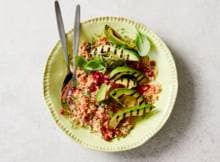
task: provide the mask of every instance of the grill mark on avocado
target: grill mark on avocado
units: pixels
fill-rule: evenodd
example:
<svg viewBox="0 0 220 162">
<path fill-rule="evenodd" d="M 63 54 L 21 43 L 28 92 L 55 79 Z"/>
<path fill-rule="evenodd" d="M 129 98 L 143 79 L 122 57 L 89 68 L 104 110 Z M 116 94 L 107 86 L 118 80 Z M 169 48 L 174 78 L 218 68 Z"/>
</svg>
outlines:
<svg viewBox="0 0 220 162">
<path fill-rule="evenodd" d="M 123 54 L 124 50 L 122 49 L 120 54 L 120 58 L 124 57 L 123 56 Z"/>
<path fill-rule="evenodd" d="M 144 77 L 141 73 L 141 75 L 137 77 L 137 81 L 139 82 L 139 81 L 143 80 Z"/>
<path fill-rule="evenodd" d="M 131 117 L 132 115 L 133 110 L 132 110 L 129 112 L 130 114 Z"/>
<path fill-rule="evenodd" d="M 123 82 L 123 78 L 121 78 L 121 82 Z"/>
<path fill-rule="evenodd" d="M 110 79 L 113 80 L 119 75 L 121 74 L 119 73 L 117 73 Z"/>
<path fill-rule="evenodd" d="M 97 48 L 95 48 L 94 53 L 95 56 L 97 53 Z"/>
<path fill-rule="evenodd" d="M 117 52 L 117 48 L 114 49 L 114 53 L 116 56 Z"/>
<path fill-rule="evenodd" d="M 104 53 L 104 45 L 103 47 L 102 45 L 101 50 L 101 51 L 99 52 Z"/>
<path fill-rule="evenodd" d="M 138 72 L 134 71 L 136 72 L 131 73 L 131 75 L 136 76 L 134 75 Z"/>
<path fill-rule="evenodd" d="M 137 91 L 135 91 L 131 94 L 129 95 L 132 96 L 137 93 L 135 92 Z"/>
<path fill-rule="evenodd" d="M 142 101 L 144 101 L 144 98 L 142 96 L 139 101 L 138 99 L 139 106 L 140 104 L 141 106 Z"/>
<path fill-rule="evenodd" d="M 110 46 L 108 46 L 107 52 L 110 52 Z"/>
<path fill-rule="evenodd" d="M 118 99 L 120 99 L 125 95 L 123 94 L 119 96 Z"/>
<path fill-rule="evenodd" d="M 114 96 L 118 93 L 116 92 L 112 93 L 112 95 Z"/>
<path fill-rule="evenodd" d="M 136 74 L 133 74 L 136 79 L 138 75 L 139 77 L 139 73 L 137 72 L 134 73 Z"/>
<path fill-rule="evenodd" d="M 139 113 L 140 109 L 137 109 L 137 115 L 139 115 Z"/>
<path fill-rule="evenodd" d="M 143 76 L 141 73 L 136 76 L 137 79 L 142 76 Z"/>
<path fill-rule="evenodd" d="M 144 103 L 144 101 L 143 99 L 140 103 L 140 105 Z"/>
<path fill-rule="evenodd" d="M 114 80 L 115 77 L 119 74 L 121 73 L 117 73 L 111 77 L 111 78 L 109 79 Z"/>
<path fill-rule="evenodd" d="M 142 79 L 137 82 L 142 82 L 145 78 L 144 76 Z"/>
<path fill-rule="evenodd" d="M 130 81 L 130 79 L 127 79 L 127 87 L 129 87 Z"/>
<path fill-rule="evenodd" d="M 142 115 L 146 114 L 145 113 L 145 108 L 143 108 L 142 111 Z"/>
<path fill-rule="evenodd" d="M 130 55 L 128 53 L 127 56 L 127 60 L 129 60 Z"/>
<path fill-rule="evenodd" d="M 142 96 L 140 95 L 135 99 L 137 100 Z"/>
<path fill-rule="evenodd" d="M 140 83 L 143 81 L 144 81 L 145 77 L 144 77 L 141 79 L 136 81 Z"/>
</svg>

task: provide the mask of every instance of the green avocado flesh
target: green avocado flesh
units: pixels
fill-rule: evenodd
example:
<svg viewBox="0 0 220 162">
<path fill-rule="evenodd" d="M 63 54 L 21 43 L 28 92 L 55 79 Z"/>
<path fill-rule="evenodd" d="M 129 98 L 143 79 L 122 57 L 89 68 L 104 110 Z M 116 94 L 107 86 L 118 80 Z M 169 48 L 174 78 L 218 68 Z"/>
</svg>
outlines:
<svg viewBox="0 0 220 162">
<path fill-rule="evenodd" d="M 136 50 L 137 48 L 135 43 L 130 39 L 126 39 L 124 38 L 117 32 L 111 27 L 109 25 L 105 25 L 105 29 L 104 32 L 106 36 L 108 39 L 109 40 L 113 43 L 117 45 L 122 46 L 129 49 L 133 49 Z"/>
<path fill-rule="evenodd" d="M 105 59 L 109 59 L 117 57 L 118 59 L 130 61 L 139 61 L 139 57 L 137 53 L 131 50 L 126 49 L 119 47 L 117 47 L 113 45 L 102 45 L 100 46 L 99 46 L 95 48 L 91 51 L 91 55 L 94 56 L 100 56 L 104 58 Z"/>
<path fill-rule="evenodd" d="M 121 120 L 125 118 L 126 117 L 137 116 L 141 116 L 145 114 L 146 113 L 150 112 L 154 107 L 153 105 L 145 104 L 136 106 L 133 107 L 123 108 L 113 115 L 109 123 L 109 126 L 114 129 L 117 127 Z"/>
<path fill-rule="evenodd" d="M 124 77 L 122 77 L 114 82 L 117 84 L 118 84 L 122 85 L 127 88 L 133 88 L 137 86 L 137 82 L 133 79 Z"/>
<path fill-rule="evenodd" d="M 135 80 L 139 83 L 146 82 L 146 78 L 145 75 L 138 71 L 132 68 L 125 66 L 120 66 L 122 67 L 118 67 L 114 69 L 110 72 L 109 76 L 111 80 L 117 80 L 123 76 L 129 76 L 129 75 L 135 78 Z"/>
<path fill-rule="evenodd" d="M 98 91 L 96 95 L 96 101 L 99 102 L 100 102 L 106 99 L 106 95 L 110 87 L 109 85 L 103 83 Z"/>
<path fill-rule="evenodd" d="M 123 88 L 119 88 L 115 89 L 110 92 L 110 96 L 117 102 L 124 106 L 132 106 L 145 104 L 145 102 L 143 96 L 137 92 L 137 91 L 133 89 Z"/>
</svg>

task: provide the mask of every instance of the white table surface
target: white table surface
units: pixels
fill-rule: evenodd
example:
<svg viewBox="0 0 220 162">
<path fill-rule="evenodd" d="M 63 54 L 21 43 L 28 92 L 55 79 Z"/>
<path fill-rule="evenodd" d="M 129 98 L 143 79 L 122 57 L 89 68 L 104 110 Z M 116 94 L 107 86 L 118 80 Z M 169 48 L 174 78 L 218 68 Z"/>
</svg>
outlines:
<svg viewBox="0 0 220 162">
<path fill-rule="evenodd" d="M 0 162 L 123 162 L 220 162 L 220 38 L 220 0 L 111 0 L 83 0 L 79 1 L 82 7 L 82 20 L 99 16 L 121 16 L 130 18 L 143 23 L 157 33 L 169 46 L 176 60 L 179 77 L 179 93 L 174 110 L 169 120 L 159 133 L 146 144 L 134 150 L 118 153 L 105 153 L 88 150 L 75 143 L 57 127 L 47 109 L 43 98 L 42 83 L 44 66 L 49 53 L 58 39 L 53 2 L 48 0 L 0 0 L 0 7 L 0 107 Z M 70 29 L 73 23 L 74 7 L 73 0 L 61 0 L 66 29 Z"/>
</svg>

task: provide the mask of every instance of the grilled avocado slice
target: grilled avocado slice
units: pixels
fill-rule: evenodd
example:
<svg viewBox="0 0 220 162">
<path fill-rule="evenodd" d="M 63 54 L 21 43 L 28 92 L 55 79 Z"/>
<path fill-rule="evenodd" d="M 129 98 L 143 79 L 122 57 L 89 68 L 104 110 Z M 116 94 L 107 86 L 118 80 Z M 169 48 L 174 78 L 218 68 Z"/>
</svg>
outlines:
<svg viewBox="0 0 220 162">
<path fill-rule="evenodd" d="M 118 47 L 114 45 L 102 45 L 100 46 L 99 46 L 95 48 L 91 51 L 91 55 L 94 56 L 100 56 L 107 60 L 108 59 L 114 59 L 116 58 L 121 60 L 130 61 L 139 61 L 140 58 L 137 53 L 131 50 L 126 49 L 121 47 Z"/>
<path fill-rule="evenodd" d="M 132 107 L 127 107 L 123 108 L 114 114 L 111 119 L 109 123 L 110 128 L 116 129 L 115 128 L 117 127 L 121 120 L 125 118 L 125 117 L 136 116 L 141 116 L 145 114 L 146 113 L 150 112 L 154 107 L 153 105 L 147 104 L 142 104 L 144 105 L 140 105 Z"/>
<path fill-rule="evenodd" d="M 137 86 L 137 82 L 133 79 L 128 77 L 129 78 L 125 77 L 122 77 L 114 82 L 117 84 L 120 84 L 127 88 L 131 88 L 129 89 L 136 87 Z"/>
<path fill-rule="evenodd" d="M 109 40 L 113 43 L 117 45 L 125 47 L 125 48 L 137 50 L 137 46 L 136 46 L 135 42 L 130 39 L 126 38 L 124 38 L 116 31 L 111 27 L 109 25 L 105 25 L 105 27 L 104 32 L 106 36 L 108 39 Z"/>
<path fill-rule="evenodd" d="M 141 73 L 141 72 L 129 67 L 125 66 L 120 66 L 122 67 L 118 67 L 112 70 L 109 75 L 110 79 L 115 81 L 116 80 L 117 80 L 123 76 L 131 76 L 135 78 L 135 79 L 138 83 L 142 83 L 147 81 L 147 79 L 144 74 Z"/>
<path fill-rule="evenodd" d="M 103 83 L 98 91 L 96 95 L 96 101 L 99 102 L 100 102 L 106 99 L 107 93 L 109 90 L 110 86 L 106 84 Z"/>
<path fill-rule="evenodd" d="M 137 92 L 137 91 L 133 89 L 123 88 L 119 88 L 115 89 L 110 92 L 110 96 L 117 102 L 121 104 L 123 106 L 129 107 L 132 106 L 145 104 L 145 102 L 143 96 Z"/>
</svg>

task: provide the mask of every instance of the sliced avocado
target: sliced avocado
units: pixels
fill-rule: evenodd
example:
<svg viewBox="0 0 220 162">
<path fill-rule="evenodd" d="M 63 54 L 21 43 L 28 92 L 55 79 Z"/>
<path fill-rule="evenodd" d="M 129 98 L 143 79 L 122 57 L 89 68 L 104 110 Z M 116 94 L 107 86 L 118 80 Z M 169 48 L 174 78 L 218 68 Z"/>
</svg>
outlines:
<svg viewBox="0 0 220 162">
<path fill-rule="evenodd" d="M 110 87 L 109 85 L 103 83 L 98 91 L 96 95 L 96 100 L 97 102 L 101 102 L 101 101 L 105 100 L 107 95 L 106 95 Z"/>
<path fill-rule="evenodd" d="M 135 106 L 133 107 L 123 108 L 118 111 L 118 112 L 113 115 L 109 123 L 110 128 L 116 129 L 115 128 L 117 127 L 121 120 L 125 118 L 125 117 L 136 116 L 141 116 L 145 114 L 146 113 L 150 112 L 154 107 L 153 105 L 148 104 L 144 104 L 142 105 Z"/>
<path fill-rule="evenodd" d="M 91 55 L 94 56 L 101 56 L 105 59 L 107 60 L 108 59 L 114 59 L 116 57 L 118 59 L 129 61 L 139 61 L 139 57 L 140 58 L 137 53 L 131 50 L 125 49 L 126 48 L 119 47 L 112 45 L 102 45 L 100 46 L 99 46 L 95 48 L 91 51 Z"/>
<path fill-rule="evenodd" d="M 130 76 L 134 77 L 138 84 L 139 83 L 146 82 L 147 80 L 146 76 L 139 71 L 129 67 L 125 66 L 120 66 L 122 67 L 118 67 L 112 70 L 109 75 L 111 80 L 117 80 L 123 76 L 127 76 L 131 75 Z"/>
<path fill-rule="evenodd" d="M 132 106 L 145 104 L 145 102 L 143 96 L 137 92 L 137 91 L 133 89 L 123 88 L 119 88 L 115 89 L 110 92 L 110 96 L 117 102 L 124 106 Z"/>
<path fill-rule="evenodd" d="M 137 50 L 136 44 L 132 40 L 127 38 L 127 39 L 122 37 L 120 34 L 111 27 L 109 25 L 105 25 L 105 27 L 104 32 L 106 36 L 108 39 L 109 40 L 113 43 L 117 45 L 125 47 L 125 48 Z"/>
<path fill-rule="evenodd" d="M 114 82 L 117 84 L 120 84 L 124 86 L 125 87 L 130 89 L 133 88 L 137 86 L 137 82 L 133 79 L 128 77 L 129 78 L 125 77 L 122 77 Z"/>
</svg>

